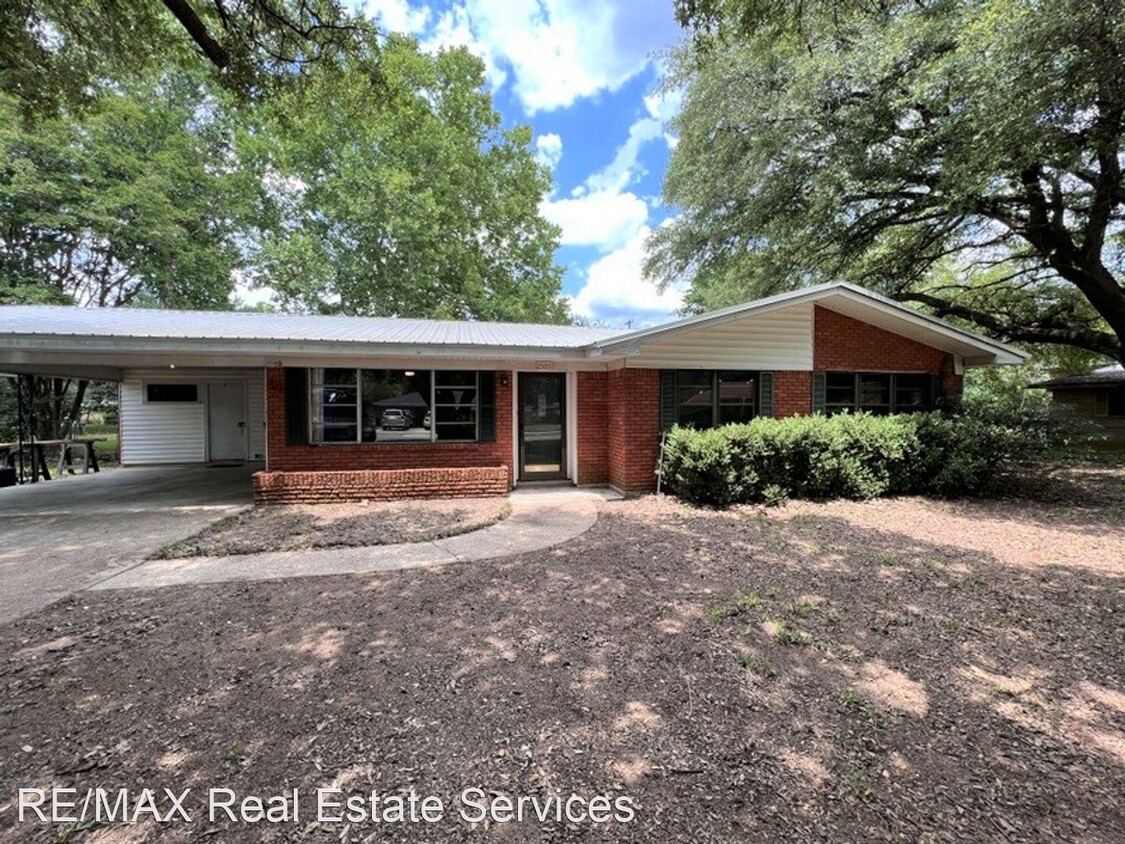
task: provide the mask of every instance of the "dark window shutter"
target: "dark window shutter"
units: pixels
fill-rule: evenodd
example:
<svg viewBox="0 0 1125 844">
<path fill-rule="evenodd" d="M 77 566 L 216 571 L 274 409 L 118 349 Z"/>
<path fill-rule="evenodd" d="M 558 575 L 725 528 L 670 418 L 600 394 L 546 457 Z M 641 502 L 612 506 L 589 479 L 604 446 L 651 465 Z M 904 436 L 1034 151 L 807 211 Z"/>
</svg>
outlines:
<svg viewBox="0 0 1125 844">
<path fill-rule="evenodd" d="M 774 372 L 761 372 L 759 375 L 759 408 L 758 415 L 766 417 L 770 417 L 774 416 Z"/>
<path fill-rule="evenodd" d="M 674 426 L 676 419 L 675 370 L 661 370 L 661 431 L 668 431 Z"/>
<path fill-rule="evenodd" d="M 826 391 L 826 372 L 812 372 L 812 413 L 825 413 Z"/>
<path fill-rule="evenodd" d="M 479 396 L 478 419 L 479 440 L 483 442 L 494 442 L 496 438 L 496 373 L 492 371 L 482 371 L 478 373 L 479 383 Z"/>
<path fill-rule="evenodd" d="M 286 444 L 291 445 L 304 445 L 308 443 L 308 370 L 303 368 L 285 368 L 285 400 Z"/>
</svg>

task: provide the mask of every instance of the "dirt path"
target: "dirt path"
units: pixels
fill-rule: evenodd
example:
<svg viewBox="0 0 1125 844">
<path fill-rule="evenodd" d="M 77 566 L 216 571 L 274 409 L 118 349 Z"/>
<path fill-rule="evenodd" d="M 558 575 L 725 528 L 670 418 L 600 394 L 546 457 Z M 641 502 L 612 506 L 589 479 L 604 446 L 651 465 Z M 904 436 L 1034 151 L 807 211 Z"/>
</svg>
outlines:
<svg viewBox="0 0 1125 844">
<path fill-rule="evenodd" d="M 1092 504 L 1079 515 L 1055 509 L 1033 517 L 1066 551 L 1030 561 L 1017 549 L 1028 528 L 1028 506 L 1015 501 L 936 506 L 916 501 L 717 514 L 649 499 L 605 505 L 597 525 L 576 541 L 551 551 L 466 566 L 382 574 L 87 594 L 1 629 L 0 840 L 56 840 L 49 826 L 14 826 L 12 789 L 35 784 L 217 786 L 259 793 L 337 782 L 357 791 L 417 789 L 449 801 L 469 785 L 517 796 L 602 793 L 634 799 L 637 819 L 626 825 L 532 823 L 496 826 L 487 837 L 507 841 L 1120 841 L 1125 815 L 1125 524 L 1120 506 Z M 436 826 L 249 826 L 217 822 L 207 840 L 482 840 L 467 824 L 448 819 Z M 87 835 L 90 841 L 199 840 L 209 823 L 160 829 L 144 824 Z M 967 528 L 989 520 L 997 533 L 987 542 Z"/>
</svg>

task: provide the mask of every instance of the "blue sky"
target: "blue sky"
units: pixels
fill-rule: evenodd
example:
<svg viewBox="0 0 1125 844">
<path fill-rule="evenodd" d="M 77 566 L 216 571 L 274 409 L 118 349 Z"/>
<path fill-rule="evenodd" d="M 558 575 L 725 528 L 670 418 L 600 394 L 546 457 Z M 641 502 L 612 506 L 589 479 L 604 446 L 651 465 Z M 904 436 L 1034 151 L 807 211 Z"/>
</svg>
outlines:
<svg viewBox="0 0 1125 844">
<path fill-rule="evenodd" d="M 660 92 L 659 54 L 679 41 L 681 33 L 673 18 L 672 0 L 363 0 L 357 4 L 385 30 L 412 33 L 427 50 L 464 45 L 485 60 L 489 88 L 507 125 L 526 123 L 533 127 L 535 153 L 554 170 L 555 190 L 543 200 L 542 213 L 562 227 L 562 244 L 556 259 L 566 270 L 564 290 L 576 315 L 612 326 L 640 326 L 666 320 L 680 305 L 680 294 L 673 289 L 662 294 L 640 275 L 645 236 L 671 214 L 659 201 L 661 180 L 673 139 L 666 124 L 679 106 L 678 95 Z"/>
</svg>

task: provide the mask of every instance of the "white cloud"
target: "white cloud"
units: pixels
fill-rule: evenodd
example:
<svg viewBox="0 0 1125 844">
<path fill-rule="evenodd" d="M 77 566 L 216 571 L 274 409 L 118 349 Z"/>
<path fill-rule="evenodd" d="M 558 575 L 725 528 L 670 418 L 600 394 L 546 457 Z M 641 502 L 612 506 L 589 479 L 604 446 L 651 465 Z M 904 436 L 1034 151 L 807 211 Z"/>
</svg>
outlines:
<svg viewBox="0 0 1125 844">
<path fill-rule="evenodd" d="M 633 320 L 634 327 L 664 321 L 682 306 L 683 294 L 681 289 L 670 288 L 661 293 L 655 284 L 643 277 L 644 245 L 652 230 L 647 226 L 641 226 L 622 247 L 600 258 L 590 266 L 584 285 L 571 301 L 571 310 L 578 316 L 619 324 L 625 317 Z"/>
<path fill-rule="evenodd" d="M 425 29 L 431 17 L 430 9 L 424 6 L 411 5 L 407 0 L 367 0 L 364 9 L 366 16 L 372 19 L 384 30 L 388 32 L 416 33 Z"/>
<path fill-rule="evenodd" d="M 649 142 L 666 136 L 664 120 L 656 116 L 638 118 L 630 127 L 628 138 L 617 150 L 612 161 L 602 169 L 588 176 L 584 183 L 571 189 L 569 198 L 559 199 L 548 198 L 539 207 L 544 216 L 562 227 L 562 245 L 596 246 L 605 253 L 622 248 L 648 220 L 648 206 L 644 200 L 628 190 L 645 172 L 639 158 L 642 147 Z M 536 140 L 537 156 L 542 160 L 548 156 L 543 145 L 551 143 L 546 135 Z M 646 97 L 646 109 L 649 114 L 662 114 L 659 101 L 654 99 L 651 107 Z M 561 138 L 558 151 L 561 156 Z"/>
<path fill-rule="evenodd" d="M 663 125 L 658 119 L 642 118 L 632 124 L 627 140 L 618 149 L 612 162 L 600 171 L 590 176 L 586 181 L 585 186 L 588 191 L 620 191 L 627 187 L 643 174 L 637 159 L 642 146 L 649 141 L 661 137 L 663 133 Z"/>
<path fill-rule="evenodd" d="M 276 290 L 266 285 L 253 285 L 243 270 L 237 269 L 232 272 L 232 280 L 234 284 L 234 289 L 229 297 L 230 304 L 235 308 L 246 307 L 252 308 L 262 304 L 276 304 Z"/>
<path fill-rule="evenodd" d="M 400 0 L 369 0 L 364 9 L 385 29 L 415 34 L 426 49 L 434 50 L 450 46 L 465 46 L 485 60 L 490 83 L 495 89 L 511 78 L 515 94 L 528 114 L 569 106 L 578 99 L 615 90 L 650 64 L 654 52 L 675 43 L 680 37 L 668 0 L 456 0 L 439 14 L 423 5 Z"/>
<path fill-rule="evenodd" d="M 558 166 L 563 154 L 563 143 L 561 137 L 555 133 L 547 133 L 537 137 L 535 141 L 535 156 L 537 161 L 552 170 Z"/>
<path fill-rule="evenodd" d="M 644 200 L 629 192 L 599 191 L 587 193 L 580 197 L 555 200 L 545 200 L 539 207 L 544 217 L 562 228 L 561 243 L 565 246 L 596 246 L 603 251 L 611 251 L 625 245 L 645 223 L 648 216 L 648 207 Z"/>
<path fill-rule="evenodd" d="M 671 134 L 667 129 L 667 124 L 678 115 L 682 106 L 684 92 L 682 88 L 667 90 L 661 90 L 643 98 L 646 109 L 651 118 L 659 121 L 663 128 L 663 136 L 670 149 L 674 149 L 678 141 L 677 137 Z"/>
</svg>

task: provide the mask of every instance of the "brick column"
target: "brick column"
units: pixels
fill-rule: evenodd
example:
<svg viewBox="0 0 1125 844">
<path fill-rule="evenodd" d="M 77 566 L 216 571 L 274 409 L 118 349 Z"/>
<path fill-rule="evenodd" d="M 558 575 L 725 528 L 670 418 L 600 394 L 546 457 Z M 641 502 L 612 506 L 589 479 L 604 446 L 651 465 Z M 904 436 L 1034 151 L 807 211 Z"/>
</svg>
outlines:
<svg viewBox="0 0 1125 844">
<path fill-rule="evenodd" d="M 607 385 L 609 458 L 608 465 L 610 484 L 629 495 L 653 491 L 656 485 L 655 467 L 659 455 L 660 433 L 660 371 L 653 369 L 633 369 L 623 368 L 609 372 Z"/>
<path fill-rule="evenodd" d="M 609 483 L 609 445 L 607 433 L 608 417 L 608 400 L 607 389 L 609 373 L 602 371 L 578 371 L 577 376 L 577 420 L 578 426 L 577 439 L 577 484 L 603 485 Z"/>
</svg>

